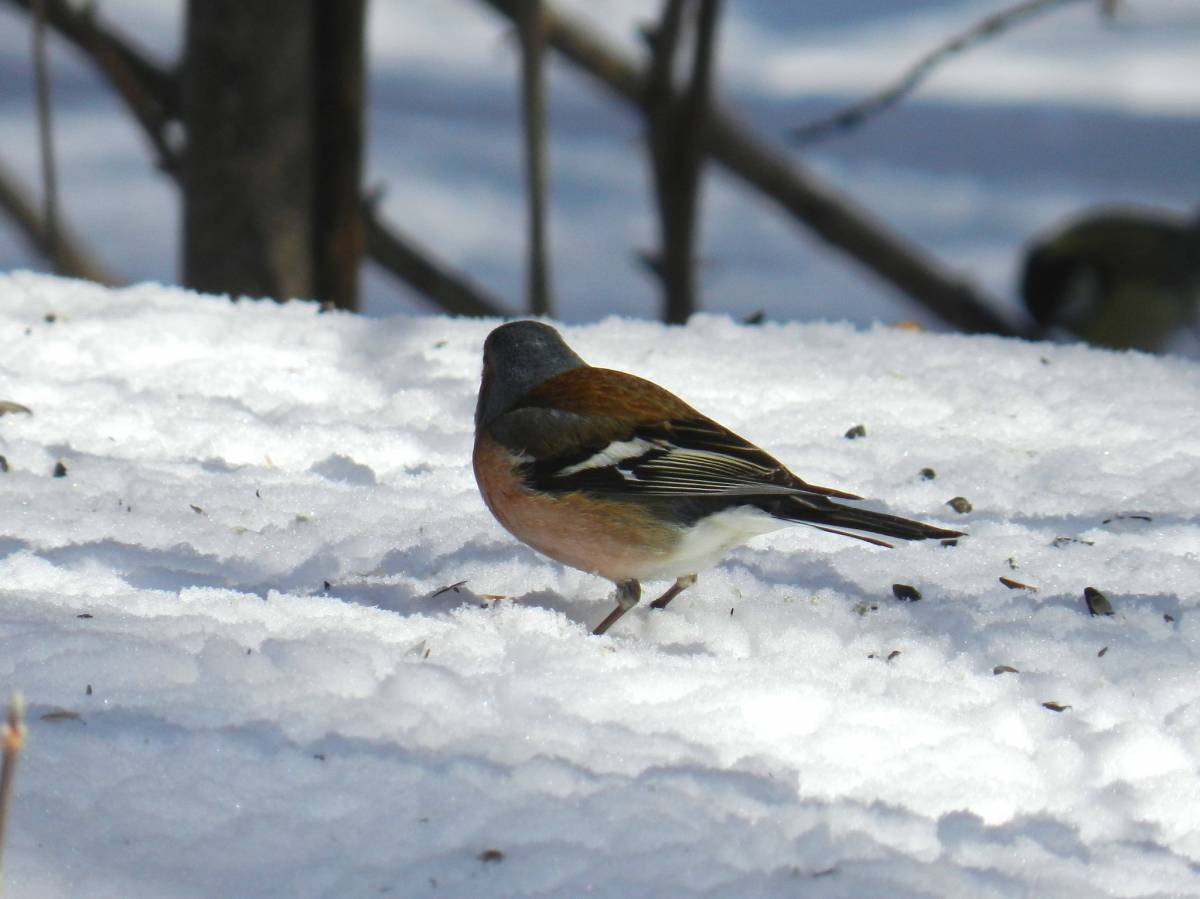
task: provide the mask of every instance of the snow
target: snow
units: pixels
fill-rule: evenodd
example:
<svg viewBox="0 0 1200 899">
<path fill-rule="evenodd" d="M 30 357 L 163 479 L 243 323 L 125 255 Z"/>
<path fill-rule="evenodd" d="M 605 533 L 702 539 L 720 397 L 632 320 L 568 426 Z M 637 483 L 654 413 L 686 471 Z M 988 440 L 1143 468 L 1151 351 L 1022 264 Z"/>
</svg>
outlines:
<svg viewBox="0 0 1200 899">
<path fill-rule="evenodd" d="M 886 550 L 796 527 L 751 540 L 662 613 L 638 607 L 600 639 L 587 632 L 609 610 L 608 583 L 549 561 L 515 542 L 488 516 L 468 465 L 481 342 L 494 322 L 428 317 L 365 319 L 300 304 L 221 300 L 148 284 L 117 291 L 28 273 L 0 275 L 0 395 L 34 411 L 1 416 L 0 691 L 22 690 L 30 705 L 30 738 L 20 762 L 4 860 L 8 897 L 409 896 L 1180 896 L 1200 894 L 1200 529 L 1200 365 L 1178 358 L 840 324 L 742 326 L 708 315 L 679 328 L 616 318 L 563 331 L 585 360 L 650 376 L 790 463 L 805 479 L 877 497 L 881 508 L 970 531 L 954 548 L 926 542 Z M 1100 588 L 1117 614 L 1090 617 L 1084 587 Z M 893 599 L 892 583 L 915 585 L 920 602 Z M 945 505 L 955 495 L 974 504 L 965 515 Z M 1006 589 L 1001 575 L 1039 589 Z"/>
</svg>

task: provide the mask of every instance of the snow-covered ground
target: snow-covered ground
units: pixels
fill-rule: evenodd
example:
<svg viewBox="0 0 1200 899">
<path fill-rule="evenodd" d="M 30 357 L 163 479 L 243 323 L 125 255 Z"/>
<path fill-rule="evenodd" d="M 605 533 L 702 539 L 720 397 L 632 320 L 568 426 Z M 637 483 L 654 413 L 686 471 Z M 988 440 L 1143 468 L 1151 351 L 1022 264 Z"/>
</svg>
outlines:
<svg viewBox="0 0 1200 899">
<path fill-rule="evenodd" d="M 678 329 L 614 318 L 564 331 L 585 359 L 650 376 L 787 461 L 805 478 L 879 498 L 889 510 L 970 531 L 954 548 L 928 542 L 886 550 L 796 527 L 740 547 L 665 612 L 635 609 L 605 638 L 587 632 L 608 609 L 608 583 L 550 562 L 512 540 L 483 508 L 468 463 L 484 321 L 319 315 L 310 304 L 231 303 L 149 285 L 116 292 L 30 274 L 0 275 L 0 397 L 32 409 L 0 416 L 0 691 L 23 690 L 31 709 L 4 859 L 7 897 L 710 896 L 1200 896 L 1200 366 L 1184 359 L 830 324 L 745 327 L 709 316 Z M 1089 616 L 1082 594 L 1091 585 L 1109 597 L 1114 616 Z M 920 602 L 896 601 L 893 583 L 915 585 Z M 962 515 L 945 504 L 957 495 L 974 505 Z M 1000 576 L 1038 589 L 1007 589 Z"/>
</svg>

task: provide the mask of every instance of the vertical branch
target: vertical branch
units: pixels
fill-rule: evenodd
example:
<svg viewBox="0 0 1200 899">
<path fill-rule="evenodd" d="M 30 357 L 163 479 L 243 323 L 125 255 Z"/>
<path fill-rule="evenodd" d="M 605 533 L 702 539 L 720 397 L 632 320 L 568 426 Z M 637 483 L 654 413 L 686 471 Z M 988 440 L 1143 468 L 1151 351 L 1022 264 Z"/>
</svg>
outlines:
<svg viewBox="0 0 1200 899">
<path fill-rule="evenodd" d="M 528 212 L 528 258 L 527 289 L 529 311 L 535 315 L 550 315 L 552 311 L 546 221 L 545 103 L 544 98 L 544 32 L 541 0 L 520 0 L 518 19 L 522 50 L 522 91 Z"/>
<path fill-rule="evenodd" d="M 715 35 L 720 0 L 701 0 L 695 25 L 694 52 L 690 81 L 683 101 L 680 140 L 678 151 L 679 181 L 677 219 L 677 248 L 669 262 L 668 270 L 681 286 L 676 297 L 668 296 L 667 321 L 684 323 L 697 307 L 696 264 L 696 238 L 702 169 L 706 153 L 707 123 L 713 66 Z"/>
<path fill-rule="evenodd" d="M 62 271 L 58 219 L 58 193 L 53 136 L 49 74 L 46 53 L 46 20 L 44 0 L 34 0 L 33 13 L 32 46 L 36 92 L 36 106 L 41 156 L 41 161 L 44 239 L 52 269 L 57 273 Z"/>
<path fill-rule="evenodd" d="M 651 53 L 644 86 L 643 110 L 647 120 L 649 148 L 660 226 L 660 249 L 652 258 L 651 267 L 659 278 L 663 291 L 663 319 L 673 321 L 672 310 L 679 286 L 672 261 L 677 252 L 676 239 L 679 231 L 675 228 L 676 188 L 674 150 L 677 138 L 676 107 L 674 99 L 674 71 L 685 0 L 666 0 L 658 27 L 646 33 Z"/>
<path fill-rule="evenodd" d="M 361 212 L 360 189 L 363 154 L 365 65 L 364 57 L 366 0 L 316 0 L 314 12 L 313 89 L 314 194 L 313 203 L 313 277 L 316 296 L 345 309 L 357 310 L 360 263 L 366 248 L 366 233 Z"/>
<path fill-rule="evenodd" d="M 0 744 L 2 744 L 2 762 L 0 762 L 0 856 L 3 850 L 5 834 L 17 759 L 24 744 L 25 733 L 24 716 L 24 703 L 20 693 L 14 693 L 10 700 L 6 721 L 0 728 Z M 0 888 L 2 888 L 2 877 L 0 877 Z"/>
<path fill-rule="evenodd" d="M 239 0 L 189 0 L 186 15 L 185 56 L 181 71 L 181 113 L 187 139 L 180 172 L 183 192 L 183 272 L 185 285 L 202 291 L 277 298 L 314 297 L 312 208 L 314 203 L 313 94 L 314 1 L 260 0 L 250 5 Z"/>
<path fill-rule="evenodd" d="M 716 25 L 719 11 L 719 0 L 703 0 L 689 7 L 694 15 L 691 65 L 683 97 L 675 92 L 673 71 L 682 40 L 684 0 L 668 0 L 660 24 L 651 39 L 652 56 L 646 82 L 644 107 L 649 119 L 650 141 L 659 211 L 662 247 L 656 268 L 664 287 L 664 321 L 684 323 L 696 308 L 695 241 L 701 171 L 706 149 Z"/>
</svg>

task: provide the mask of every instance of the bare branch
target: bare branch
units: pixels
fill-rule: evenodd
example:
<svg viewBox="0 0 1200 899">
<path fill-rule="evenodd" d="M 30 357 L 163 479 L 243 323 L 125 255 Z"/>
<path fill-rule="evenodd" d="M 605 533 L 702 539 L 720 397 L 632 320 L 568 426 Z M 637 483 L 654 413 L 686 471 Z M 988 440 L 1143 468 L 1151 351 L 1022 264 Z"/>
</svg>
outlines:
<svg viewBox="0 0 1200 899">
<path fill-rule="evenodd" d="M 448 313 L 455 315 L 501 317 L 512 314 L 502 302 L 435 260 L 429 252 L 381 221 L 376 212 L 373 201 L 363 203 L 363 217 L 366 229 L 367 247 L 370 258 L 387 271 L 404 281 Z"/>
<path fill-rule="evenodd" d="M 36 113 L 39 137 L 42 185 L 42 224 L 47 256 L 55 273 L 61 271 L 59 243 L 58 200 L 56 161 L 54 150 L 52 108 L 50 93 L 50 78 L 46 55 L 46 29 L 44 0 L 34 0 L 32 39 L 32 50 L 36 99 Z"/>
<path fill-rule="evenodd" d="M 361 207 L 366 72 L 365 45 L 366 0 L 340 0 L 334 3 L 317 3 L 314 7 L 315 68 L 313 141 L 315 145 L 313 263 L 316 295 L 345 309 L 359 310 L 359 275 L 366 243 Z"/>
<path fill-rule="evenodd" d="M 48 23 L 90 57 L 117 92 L 141 126 L 155 148 L 160 168 L 172 173 L 177 163 L 177 155 L 168 138 L 168 125 L 177 117 L 178 103 L 176 78 L 168 68 L 154 61 L 128 39 L 98 19 L 91 4 L 76 6 L 65 0 L 38 0 L 44 3 Z M 6 0 L 9 4 L 30 12 L 35 0 Z"/>
<path fill-rule="evenodd" d="M 920 58 L 907 69 L 890 85 L 863 100 L 850 105 L 830 115 L 793 129 L 790 136 L 798 143 L 808 144 L 828 136 L 834 132 L 852 129 L 894 105 L 911 93 L 941 65 L 949 58 L 986 39 L 992 38 L 1025 20 L 1033 19 L 1058 7 L 1077 2 L 1097 2 L 1097 0 L 1025 0 L 1008 8 L 989 15 L 958 35 L 954 36 Z M 1107 5 L 1101 9 L 1107 16 L 1112 14 Z M 1101 0 L 1102 5 L 1114 0 Z"/>
<path fill-rule="evenodd" d="M 520 0 L 519 27 L 522 51 L 522 91 L 528 212 L 528 305 L 533 315 L 552 315 L 546 220 L 546 183 L 545 118 L 542 7 L 542 0 Z"/>
<path fill-rule="evenodd" d="M 963 331 L 1013 335 L 1016 330 L 995 311 L 1001 304 L 961 277 L 943 267 L 940 262 L 895 233 L 790 158 L 751 135 L 748 130 L 727 113 L 714 106 L 709 111 L 706 143 L 709 156 L 768 198 L 824 240 L 860 262 L 948 324 Z M 644 70 L 597 36 L 548 5 L 544 10 L 547 42 L 564 57 L 630 103 L 643 107 Z M 482 0 L 512 21 L 517 0 Z"/>
<path fill-rule="evenodd" d="M 153 61 L 105 23 L 100 22 L 87 6 L 77 9 L 66 0 L 46 0 L 47 22 L 89 57 L 119 93 L 158 150 L 161 169 L 178 179 L 178 154 L 167 139 L 168 127 L 178 116 L 179 103 L 177 78 L 169 69 Z M 368 253 L 385 270 L 397 275 L 451 314 L 501 316 L 510 314 L 503 304 L 433 259 L 426 252 L 390 230 L 378 218 L 368 197 L 362 203 Z M 35 246 L 42 248 L 40 219 L 22 189 L 0 169 L 0 206 L 8 211 Z M 66 272 L 110 285 L 121 283 L 65 235 L 62 251 Z M 30 12 L 32 0 L 0 0 Z"/>
<path fill-rule="evenodd" d="M 705 157 L 705 136 L 710 100 L 716 26 L 720 0 L 703 0 L 697 5 L 687 6 L 683 0 L 668 0 L 659 26 L 648 38 L 651 50 L 643 104 L 648 126 L 661 233 L 661 257 L 653 267 L 660 277 L 665 295 L 663 319 L 673 323 L 685 322 L 697 306 L 695 249 L 702 163 Z M 681 42 L 685 8 L 693 13 L 693 59 L 682 97 L 678 99 L 674 81 L 674 69 Z"/>
<path fill-rule="evenodd" d="M 0 163 L 0 207 L 17 226 L 40 255 L 49 259 L 51 250 L 45 226 L 30 195 L 4 166 Z M 57 236 L 57 254 L 60 273 L 111 286 L 118 286 L 123 282 L 102 263 L 74 237 L 64 223 L 59 224 Z"/>
</svg>

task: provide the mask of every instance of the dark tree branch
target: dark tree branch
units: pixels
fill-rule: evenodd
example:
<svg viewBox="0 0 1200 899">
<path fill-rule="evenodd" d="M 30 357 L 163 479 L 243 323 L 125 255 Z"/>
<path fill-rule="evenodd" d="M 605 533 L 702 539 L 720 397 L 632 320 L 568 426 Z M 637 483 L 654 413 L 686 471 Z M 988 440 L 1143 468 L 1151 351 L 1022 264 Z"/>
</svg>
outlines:
<svg viewBox="0 0 1200 899">
<path fill-rule="evenodd" d="M 51 247 L 47 238 L 47 230 L 34 202 L 26 191 L 4 166 L 0 164 L 0 207 L 16 225 L 36 251 L 46 259 L 50 259 Z M 100 262 L 70 233 L 65 224 L 60 222 L 57 234 L 57 245 L 58 271 L 63 274 L 112 286 L 122 284 L 121 280 Z"/>
<path fill-rule="evenodd" d="M 161 169 L 179 179 L 179 155 L 168 139 L 168 127 L 179 117 L 179 87 L 173 71 L 153 61 L 105 23 L 99 21 L 89 7 L 77 8 L 65 0 L 46 0 L 47 22 L 88 56 L 121 97 L 159 152 Z M 374 213 L 369 199 L 360 199 L 367 252 L 377 264 L 414 287 L 436 305 L 455 315 L 505 316 L 511 313 L 504 305 L 387 228 Z M 43 253 L 41 220 L 22 190 L 0 170 L 0 203 L 36 247 Z M 62 251 L 66 273 L 111 285 L 122 283 L 64 233 Z M 0 0 L 29 13 L 34 0 Z"/>
<path fill-rule="evenodd" d="M 469 316 L 503 317 L 511 314 L 502 301 L 491 296 L 462 276 L 436 261 L 430 253 L 382 222 L 375 211 L 373 202 L 367 201 L 361 206 L 365 226 L 368 252 L 372 260 L 428 298 L 449 314 Z"/>
<path fill-rule="evenodd" d="M 690 246 L 684 239 L 680 191 L 687 188 L 684 168 L 680 164 L 680 145 L 686 139 L 680 128 L 681 106 L 676 104 L 674 77 L 686 0 L 666 0 L 658 26 L 644 34 L 651 53 L 646 73 L 642 105 L 647 128 L 650 158 L 659 220 L 660 246 L 657 254 L 650 255 L 651 269 L 658 277 L 663 294 L 662 320 L 677 323 L 685 320 L 694 308 Z"/>
<path fill-rule="evenodd" d="M 313 279 L 317 296 L 345 309 L 358 310 L 359 272 L 366 245 L 365 227 L 361 215 L 361 183 L 363 150 L 365 71 L 364 46 L 366 0 L 317 0 L 314 10 L 314 118 L 312 131 L 315 150 L 314 181 Z"/>
<path fill-rule="evenodd" d="M 999 303 L 899 235 L 893 233 L 867 213 L 782 153 L 757 139 L 728 114 L 714 107 L 708 112 L 707 151 L 713 159 L 773 201 L 824 240 L 853 257 L 953 327 L 964 331 L 1013 335 L 1015 329 L 993 310 Z M 578 24 L 548 6 L 544 10 L 547 42 L 567 59 L 632 104 L 643 107 L 644 70 Z M 482 0 L 512 21 L 517 0 Z"/>
<path fill-rule="evenodd" d="M 178 114 L 178 90 L 174 74 L 166 67 L 156 62 L 110 26 L 98 19 L 91 4 L 75 5 L 65 0 L 39 0 L 44 3 L 48 24 L 87 55 L 105 76 L 137 120 L 156 150 L 159 167 L 172 173 L 177 163 L 177 155 L 168 138 L 168 125 Z M 6 0 L 9 4 L 30 12 L 35 0 Z"/>
<path fill-rule="evenodd" d="M 907 69 L 891 84 L 874 94 L 827 116 L 793 129 L 791 135 L 796 142 L 805 144 L 814 142 L 828 136 L 833 132 L 849 130 L 874 117 L 899 102 L 911 93 L 942 64 L 949 58 L 984 40 L 995 36 L 1024 20 L 1032 19 L 1055 8 L 1082 0 L 1026 0 L 987 16 L 963 32 L 949 39 L 920 58 Z M 1105 5 L 1101 10 L 1108 16 L 1113 12 Z M 1114 0 L 1100 0 L 1107 4 Z M 1093 3 L 1097 0 L 1084 0 Z"/>
<path fill-rule="evenodd" d="M 40 149 L 42 186 L 42 224 L 47 256 L 54 272 L 60 273 L 62 268 L 59 231 L 59 213 L 56 159 L 54 150 L 52 108 L 50 93 L 50 78 L 46 55 L 46 28 L 44 0 L 34 0 L 32 39 L 32 49 L 36 95 L 36 109 Z"/>
<path fill-rule="evenodd" d="M 664 321 L 684 323 L 697 307 L 695 248 L 702 164 L 705 156 L 705 141 L 716 24 L 719 10 L 719 0 L 705 0 L 690 6 L 683 0 L 668 0 L 659 27 L 648 37 L 651 51 L 643 105 L 647 118 L 663 249 L 654 270 L 659 274 L 664 290 Z M 675 61 L 680 49 L 685 9 L 692 11 L 693 58 L 682 99 L 678 98 L 674 82 Z"/>
<path fill-rule="evenodd" d="M 544 67 L 544 43 L 541 0 L 520 0 L 519 27 L 522 51 L 522 95 L 528 211 L 528 233 L 527 290 L 529 311 L 535 315 L 551 315 L 552 311 L 546 218 L 546 167 Z"/>
</svg>

